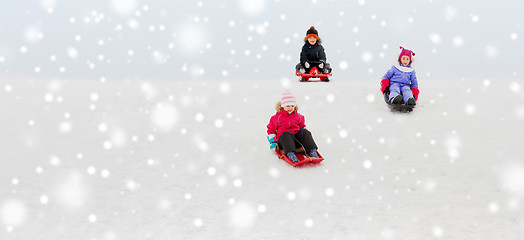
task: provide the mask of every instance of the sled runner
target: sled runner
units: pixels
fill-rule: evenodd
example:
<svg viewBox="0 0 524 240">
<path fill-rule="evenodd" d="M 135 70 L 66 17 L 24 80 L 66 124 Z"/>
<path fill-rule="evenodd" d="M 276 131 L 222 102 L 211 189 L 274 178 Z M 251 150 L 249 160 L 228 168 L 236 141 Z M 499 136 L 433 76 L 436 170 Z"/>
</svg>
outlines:
<svg viewBox="0 0 524 240">
<path fill-rule="evenodd" d="M 416 105 L 407 105 L 403 103 L 398 104 L 394 104 L 389 101 L 389 88 L 387 88 L 384 92 L 384 99 L 391 111 L 402 112 L 411 112 Z"/>
<path fill-rule="evenodd" d="M 286 155 L 283 150 L 279 150 L 278 146 L 275 150 L 276 153 L 279 158 L 282 159 L 291 165 L 295 167 L 298 166 L 308 163 L 318 163 L 324 160 L 324 159 L 318 151 L 316 152 L 319 156 L 319 158 L 315 158 L 307 156 L 303 147 L 297 148 L 295 152 L 296 155 L 299 160 L 299 162 L 295 162 L 295 163 L 289 159 Z"/>
<path fill-rule="evenodd" d="M 330 82 L 329 77 L 333 75 L 332 74 L 331 72 L 326 74 L 320 72 L 317 67 L 312 67 L 309 72 L 310 73 L 305 73 L 303 74 L 296 72 L 296 75 L 300 77 L 299 81 L 304 82 Z M 311 79 L 313 78 L 314 80 Z"/>
</svg>

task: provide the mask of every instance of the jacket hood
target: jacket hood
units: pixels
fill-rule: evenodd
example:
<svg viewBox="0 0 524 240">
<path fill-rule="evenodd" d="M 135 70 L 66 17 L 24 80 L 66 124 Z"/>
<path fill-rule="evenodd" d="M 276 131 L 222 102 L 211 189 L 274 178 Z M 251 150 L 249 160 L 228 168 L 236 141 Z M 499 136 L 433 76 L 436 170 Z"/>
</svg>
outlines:
<svg viewBox="0 0 524 240">
<path fill-rule="evenodd" d="M 278 112 L 281 112 L 282 111 L 281 102 L 279 102 L 281 101 L 277 102 L 275 106 L 275 110 Z M 295 111 L 298 111 L 298 105 L 295 106 Z"/>
<path fill-rule="evenodd" d="M 317 39 L 317 42 L 313 45 L 310 44 L 309 41 L 308 42 L 306 38 L 304 41 L 305 45 L 310 46 L 318 45 L 322 45 L 322 39 L 318 38 L 320 39 Z"/>
</svg>

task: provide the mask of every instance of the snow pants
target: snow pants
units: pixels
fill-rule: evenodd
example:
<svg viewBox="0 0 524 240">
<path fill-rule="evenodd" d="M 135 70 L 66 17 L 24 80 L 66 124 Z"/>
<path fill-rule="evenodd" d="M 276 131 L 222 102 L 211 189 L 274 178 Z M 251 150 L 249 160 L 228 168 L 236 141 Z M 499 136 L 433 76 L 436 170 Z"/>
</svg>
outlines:
<svg viewBox="0 0 524 240">
<path fill-rule="evenodd" d="M 390 91 L 389 96 L 389 101 L 395 97 L 400 94 L 402 94 L 404 103 L 406 103 L 409 98 L 414 96 L 413 95 L 411 88 L 409 84 L 405 84 L 396 82 L 392 82 L 391 84 L 390 82 L 389 91 Z"/>
<path fill-rule="evenodd" d="M 280 149 L 283 149 L 286 154 L 290 152 L 294 152 L 297 148 L 303 146 L 307 153 L 313 149 L 317 149 L 318 148 L 316 144 L 313 139 L 312 135 L 310 131 L 304 128 L 303 128 L 295 134 L 290 133 L 292 132 L 287 131 L 282 134 L 279 138 L 278 143 Z"/>
</svg>

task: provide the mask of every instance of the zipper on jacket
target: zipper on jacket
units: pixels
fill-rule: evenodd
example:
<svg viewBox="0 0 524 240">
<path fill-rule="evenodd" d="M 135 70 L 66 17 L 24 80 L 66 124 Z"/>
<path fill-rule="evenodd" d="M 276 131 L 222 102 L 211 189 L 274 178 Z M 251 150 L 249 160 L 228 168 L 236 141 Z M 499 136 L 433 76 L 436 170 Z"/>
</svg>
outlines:
<svg viewBox="0 0 524 240">
<path fill-rule="evenodd" d="M 291 127 L 292 119 L 292 114 L 294 113 L 290 114 L 289 115 L 289 119 L 290 117 L 289 124 L 289 130 L 292 130 L 292 125 Z"/>
</svg>

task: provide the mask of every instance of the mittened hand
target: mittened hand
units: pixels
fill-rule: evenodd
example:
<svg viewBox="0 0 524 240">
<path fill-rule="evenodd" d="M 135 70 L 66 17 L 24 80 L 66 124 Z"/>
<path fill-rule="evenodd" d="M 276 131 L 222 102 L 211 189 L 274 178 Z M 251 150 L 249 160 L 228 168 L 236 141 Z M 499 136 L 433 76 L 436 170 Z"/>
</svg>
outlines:
<svg viewBox="0 0 524 240">
<path fill-rule="evenodd" d="M 268 135 L 267 138 L 270 144 L 270 149 L 272 149 L 276 148 L 276 144 L 277 144 L 274 138 L 275 134 L 270 134 L 272 135 Z"/>
<path fill-rule="evenodd" d="M 411 89 L 416 101 L 418 100 L 419 90 L 418 88 L 413 88 Z"/>
<path fill-rule="evenodd" d="M 310 68 L 311 67 L 310 63 L 306 61 L 304 64 L 305 68 Z"/>
<path fill-rule="evenodd" d="M 382 79 L 381 82 L 381 88 L 380 88 L 382 93 L 384 93 L 384 92 L 389 85 L 390 84 L 389 79 Z"/>
</svg>

